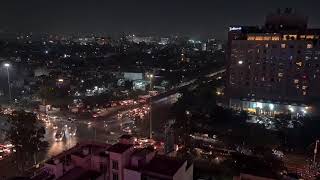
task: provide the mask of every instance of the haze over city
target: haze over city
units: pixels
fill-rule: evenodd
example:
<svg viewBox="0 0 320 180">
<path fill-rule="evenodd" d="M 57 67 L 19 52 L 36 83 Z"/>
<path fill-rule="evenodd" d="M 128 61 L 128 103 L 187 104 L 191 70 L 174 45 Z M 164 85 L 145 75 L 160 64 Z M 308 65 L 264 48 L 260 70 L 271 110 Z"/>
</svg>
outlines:
<svg viewBox="0 0 320 180">
<path fill-rule="evenodd" d="M 225 31 L 229 25 L 239 24 L 246 25 L 250 25 L 255 24 L 262 25 L 266 13 L 278 8 L 290 7 L 295 8 L 302 13 L 308 15 L 310 19 L 310 26 L 315 27 L 320 26 L 319 18 L 320 12 L 314 8 L 319 6 L 319 2 L 311 0 L 302 1 L 294 0 L 293 1 L 285 0 L 278 1 L 276 0 L 261 1 L 245 0 L 241 1 L 229 0 L 222 1 L 202 0 L 200 2 L 188 0 L 175 0 L 149 1 L 145 0 L 135 1 L 128 0 L 106 1 L 92 1 L 80 0 L 58 1 L 28 0 L 30 1 L 6 0 L 1 3 L 0 12 L 0 28 L 14 32 L 60 33 L 66 33 L 70 34 L 79 33 L 86 33 L 88 34 L 97 33 L 105 35 L 118 35 L 122 33 L 147 33 L 151 35 L 185 34 L 197 37 L 207 37 L 213 35 L 221 39 L 227 39 Z"/>
</svg>

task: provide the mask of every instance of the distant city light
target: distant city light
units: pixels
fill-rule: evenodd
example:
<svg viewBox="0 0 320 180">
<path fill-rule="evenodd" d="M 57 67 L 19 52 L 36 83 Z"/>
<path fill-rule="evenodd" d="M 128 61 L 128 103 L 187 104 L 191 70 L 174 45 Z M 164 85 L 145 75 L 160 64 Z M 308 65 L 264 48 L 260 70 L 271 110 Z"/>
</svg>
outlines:
<svg viewBox="0 0 320 180">
<path fill-rule="evenodd" d="M 290 112 L 294 112 L 294 108 L 293 107 L 289 107 Z"/>
<path fill-rule="evenodd" d="M 258 102 L 256 104 L 257 109 L 258 108 L 263 108 L 263 107 L 262 103 Z"/>
<path fill-rule="evenodd" d="M 274 108 L 274 104 L 269 104 L 270 111 L 271 110 L 275 109 Z"/>
<path fill-rule="evenodd" d="M 229 31 L 238 31 L 242 30 L 242 27 L 229 27 Z"/>
<path fill-rule="evenodd" d="M 302 111 L 304 115 L 308 113 L 307 112 L 306 110 L 302 110 Z"/>
</svg>

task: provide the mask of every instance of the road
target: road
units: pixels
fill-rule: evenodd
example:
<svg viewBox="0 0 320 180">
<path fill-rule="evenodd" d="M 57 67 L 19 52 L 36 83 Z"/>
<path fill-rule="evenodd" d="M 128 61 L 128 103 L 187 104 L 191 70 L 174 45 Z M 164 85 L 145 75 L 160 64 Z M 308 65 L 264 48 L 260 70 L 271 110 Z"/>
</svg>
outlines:
<svg viewBox="0 0 320 180">
<path fill-rule="evenodd" d="M 120 136 L 128 133 L 121 130 L 125 127 L 133 127 L 135 123 L 131 118 L 125 116 L 129 111 L 123 111 L 118 114 L 123 114 L 122 118 L 118 118 L 117 115 L 106 117 L 101 117 L 98 119 L 90 118 L 92 119 L 78 119 L 73 122 L 70 122 L 64 118 L 55 120 L 51 120 L 51 124 L 46 125 L 46 133 L 45 138 L 49 143 L 49 147 L 47 151 L 39 155 L 38 161 L 42 161 L 60 153 L 72 147 L 80 142 L 87 141 L 96 141 L 108 143 L 112 144 L 117 142 Z M 163 133 L 161 129 L 162 123 L 168 118 L 170 107 L 177 99 L 175 94 L 170 96 L 153 102 L 152 111 L 153 129 L 156 136 L 158 135 L 158 139 L 163 138 Z M 137 123 L 136 133 L 142 136 L 144 135 L 148 135 L 149 129 L 149 117 L 146 116 L 142 125 L 144 127 L 140 127 Z M 66 134 L 60 143 L 55 141 L 55 133 L 63 128 Z M 71 130 L 77 128 L 76 136 L 68 136 L 69 126 Z M 54 129 L 54 125 L 58 127 L 58 129 Z M 90 126 L 87 122 L 91 122 Z"/>
<path fill-rule="evenodd" d="M 55 122 L 47 127 L 46 135 L 46 139 L 50 145 L 47 152 L 38 159 L 46 159 L 63 151 L 73 146 L 79 142 L 84 141 L 88 141 L 93 140 L 101 142 L 112 143 L 117 142 L 119 137 L 123 134 L 126 134 L 122 130 L 121 124 L 128 123 L 133 123 L 133 121 L 129 119 L 119 119 L 115 116 L 106 117 L 104 118 L 99 118 L 99 120 L 88 119 L 82 120 L 77 120 L 73 123 L 65 121 L 59 121 Z M 162 125 L 168 118 L 171 105 L 177 100 L 177 93 L 181 89 L 185 88 L 197 82 L 195 78 L 189 81 L 184 83 L 171 90 L 167 93 L 161 94 L 151 99 L 152 103 L 152 113 L 153 131 L 156 138 L 162 139 L 164 135 L 162 129 Z M 60 128 L 64 127 L 65 124 L 67 127 L 76 128 L 77 132 L 76 136 L 72 137 L 66 137 L 60 142 L 55 142 L 54 138 L 55 130 L 53 129 L 53 125 L 56 125 Z M 148 130 L 144 127 L 137 127 L 140 132 L 137 132 L 141 135 L 148 135 Z M 208 75 L 204 75 L 205 76 L 214 77 L 224 73 L 226 71 L 223 69 Z M 148 120 L 145 120 L 145 124 L 149 125 Z M 89 120 L 93 124 L 88 125 Z M 123 111 L 121 112 L 124 114 L 127 112 Z M 204 77 L 202 75 L 199 77 Z M 105 126 L 107 123 L 107 127 Z"/>
<path fill-rule="evenodd" d="M 59 118 L 50 120 L 50 124 L 46 124 L 46 131 L 45 138 L 48 142 L 49 146 L 47 150 L 39 154 L 37 158 L 37 162 L 41 162 L 68 149 L 81 142 L 86 141 L 98 141 L 112 144 L 117 142 L 119 137 L 123 134 L 127 134 L 123 130 L 124 126 L 133 126 L 134 121 L 131 119 L 125 116 L 119 119 L 116 113 L 106 113 L 109 114 L 104 117 L 84 119 L 77 119 L 73 122 L 68 121 L 66 116 Z M 158 139 L 163 139 L 164 137 L 162 126 L 168 119 L 171 105 L 177 100 L 177 93 L 181 90 L 195 83 L 197 79 L 193 79 L 180 85 L 166 93 L 160 95 L 151 99 L 152 103 L 152 117 L 154 137 Z M 143 120 L 143 127 L 136 126 L 137 134 L 147 136 L 149 131 L 149 119 L 148 117 Z M 10 160 L 11 156 L 7 159 L 0 161 L 0 167 L 8 167 L 8 170 L 15 169 L 10 167 L 15 167 L 14 162 Z M 58 143 L 55 139 L 55 135 L 58 130 L 60 131 L 64 131 L 65 136 Z M 0 176 L 8 176 L 13 174 L 8 171 L 0 171 Z M 76 132 L 75 136 L 70 136 L 69 134 L 71 130 L 73 133 L 76 128 Z M 121 109 L 120 114 L 126 114 L 127 110 Z M 218 75 L 224 72 L 219 72 L 213 76 Z M 11 165 L 7 163 L 11 161 Z M 91 122 L 91 124 L 87 123 Z"/>
</svg>

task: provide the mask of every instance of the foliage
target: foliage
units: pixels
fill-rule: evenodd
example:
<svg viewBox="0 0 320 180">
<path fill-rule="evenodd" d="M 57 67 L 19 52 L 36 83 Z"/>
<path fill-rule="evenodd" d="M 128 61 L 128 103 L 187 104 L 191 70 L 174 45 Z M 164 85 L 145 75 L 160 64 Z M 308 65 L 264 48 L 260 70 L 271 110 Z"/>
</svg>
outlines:
<svg viewBox="0 0 320 180">
<path fill-rule="evenodd" d="M 8 120 L 9 128 L 6 134 L 6 139 L 14 145 L 16 152 L 16 156 L 18 164 L 21 165 L 20 169 L 24 172 L 24 166 L 27 160 L 31 160 L 30 158 L 37 154 L 40 151 L 47 147 L 48 143 L 44 139 L 45 129 L 33 113 L 29 113 L 22 111 L 15 111 L 12 115 Z"/>
<path fill-rule="evenodd" d="M 267 146 L 271 148 L 278 145 L 279 143 L 276 135 L 260 125 L 255 125 L 247 124 L 246 121 L 249 117 L 245 111 L 236 111 L 216 105 L 216 92 L 214 87 L 201 85 L 193 91 L 189 91 L 184 92 L 182 97 L 175 104 L 172 109 L 172 114 L 176 120 L 174 126 L 177 140 L 187 145 L 189 141 L 189 134 L 194 133 L 206 133 L 210 136 L 217 133 L 225 143 L 231 145 L 244 145 L 252 147 L 263 146 Z M 190 112 L 188 116 L 186 112 Z"/>
</svg>

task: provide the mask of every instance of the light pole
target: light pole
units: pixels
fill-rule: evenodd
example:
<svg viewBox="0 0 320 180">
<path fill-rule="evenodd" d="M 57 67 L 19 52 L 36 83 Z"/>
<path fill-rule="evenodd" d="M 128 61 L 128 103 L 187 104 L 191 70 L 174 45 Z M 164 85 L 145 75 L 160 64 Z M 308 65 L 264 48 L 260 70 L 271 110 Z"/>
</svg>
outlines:
<svg viewBox="0 0 320 180">
<path fill-rule="evenodd" d="M 316 140 L 315 149 L 314 147 L 314 151 L 313 164 L 315 168 L 316 166 L 316 154 L 317 156 L 318 146 L 317 148 L 319 141 L 320 140 Z"/>
<path fill-rule="evenodd" d="M 149 131 L 149 138 L 152 139 L 152 100 L 150 96 L 150 102 L 149 107 L 150 105 L 149 116 L 149 122 L 150 126 Z M 152 92 L 153 88 L 153 83 L 152 83 L 154 76 L 153 74 L 147 74 L 148 79 L 149 77 L 150 85 L 150 89 Z"/>
<path fill-rule="evenodd" d="M 9 95 L 9 104 L 11 104 L 11 91 L 10 80 L 10 76 L 9 69 L 11 65 L 9 63 L 5 63 L 2 65 L 6 68 L 7 72 L 8 87 Z"/>
</svg>

